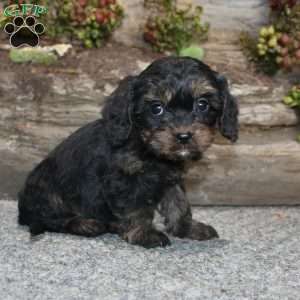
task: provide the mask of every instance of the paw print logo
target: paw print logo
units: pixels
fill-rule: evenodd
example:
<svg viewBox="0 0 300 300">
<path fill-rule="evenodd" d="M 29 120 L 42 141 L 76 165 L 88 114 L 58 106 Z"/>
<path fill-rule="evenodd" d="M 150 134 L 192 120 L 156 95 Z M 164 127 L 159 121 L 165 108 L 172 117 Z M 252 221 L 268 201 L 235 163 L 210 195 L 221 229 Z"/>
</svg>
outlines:
<svg viewBox="0 0 300 300">
<path fill-rule="evenodd" d="M 29 16 L 24 19 L 24 18 L 20 16 L 16 16 L 11 23 L 7 23 L 4 28 L 4 30 L 10 37 L 10 44 L 14 47 L 27 46 L 36 47 L 39 43 L 39 35 L 43 34 L 45 30 L 45 26 L 41 23 L 37 23 L 33 16 Z"/>
</svg>

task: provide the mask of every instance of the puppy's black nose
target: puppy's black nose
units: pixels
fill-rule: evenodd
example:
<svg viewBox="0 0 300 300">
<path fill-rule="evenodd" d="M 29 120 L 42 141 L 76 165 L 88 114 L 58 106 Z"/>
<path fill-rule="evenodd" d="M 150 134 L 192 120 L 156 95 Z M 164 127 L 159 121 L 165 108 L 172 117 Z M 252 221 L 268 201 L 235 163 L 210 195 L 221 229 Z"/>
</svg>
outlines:
<svg viewBox="0 0 300 300">
<path fill-rule="evenodd" d="M 185 133 L 178 133 L 176 136 L 176 137 L 178 141 L 179 142 L 183 144 L 185 144 L 189 142 L 192 137 L 192 134 L 189 132 Z"/>
</svg>

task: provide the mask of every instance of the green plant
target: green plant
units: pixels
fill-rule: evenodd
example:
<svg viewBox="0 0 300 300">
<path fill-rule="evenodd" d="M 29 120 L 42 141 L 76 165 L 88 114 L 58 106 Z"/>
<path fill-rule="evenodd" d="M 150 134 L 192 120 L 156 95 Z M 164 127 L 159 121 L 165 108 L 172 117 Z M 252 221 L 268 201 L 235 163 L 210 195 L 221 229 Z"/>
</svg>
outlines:
<svg viewBox="0 0 300 300">
<path fill-rule="evenodd" d="M 11 49 L 9 56 L 12 61 L 16 63 L 22 63 L 29 62 L 33 63 L 46 65 L 50 65 L 56 62 L 57 61 L 57 57 L 54 53 L 50 52 L 45 52 L 38 49 L 32 48 L 26 48 L 22 49 Z"/>
<path fill-rule="evenodd" d="M 270 25 L 261 28 L 258 37 L 252 37 L 248 32 L 243 32 L 240 37 L 241 46 L 249 60 L 255 62 L 258 68 L 264 72 L 271 75 L 275 74 L 280 69 L 288 71 L 300 66 L 300 2 L 296 0 L 270 0 Z"/>
<path fill-rule="evenodd" d="M 300 109 L 300 85 L 298 86 L 294 86 L 283 99 L 283 102 L 287 105 L 292 108 L 296 108 Z M 297 139 L 300 143 L 300 133 L 297 138 Z"/>
<path fill-rule="evenodd" d="M 203 11 L 202 7 L 198 6 L 193 9 L 190 5 L 185 9 L 178 9 L 174 0 L 163 0 L 164 12 L 160 15 L 150 17 L 147 21 L 144 28 L 144 40 L 149 43 L 150 43 L 154 50 L 159 52 L 168 51 L 176 51 L 178 54 L 182 48 L 189 46 L 192 41 L 202 41 L 206 39 L 209 26 L 207 23 L 203 24 L 201 22 L 201 18 Z"/>
<path fill-rule="evenodd" d="M 276 32 L 273 26 L 268 27 L 263 27 L 260 31 L 259 38 L 257 39 L 253 37 L 247 32 L 242 32 L 240 36 L 240 43 L 244 52 L 248 59 L 256 64 L 257 68 L 267 74 L 272 75 L 276 73 L 278 69 L 278 65 L 276 59 L 279 51 L 278 40 L 281 34 Z"/>
<path fill-rule="evenodd" d="M 79 40 L 88 48 L 101 46 L 102 42 L 107 39 L 116 28 L 120 25 L 123 15 L 123 10 L 116 0 L 59 0 L 55 1 L 47 0 L 41 0 L 39 1 L 34 1 L 35 4 L 45 5 L 48 9 L 48 13 L 43 16 L 42 19 L 47 28 L 46 34 L 51 37 L 66 37 L 72 40 L 72 39 Z M 18 1 L 19 5 L 23 2 L 29 3 L 33 1 Z M 8 6 L 16 1 L 7 1 Z"/>
<path fill-rule="evenodd" d="M 51 32 L 52 36 L 56 36 L 67 35 L 71 38 L 76 38 L 83 42 L 84 45 L 89 48 L 101 46 L 102 41 L 108 38 L 115 29 L 120 25 L 123 15 L 123 11 L 120 5 L 114 0 L 102 0 L 98 1 L 92 0 L 87 0 L 73 1 L 63 0 L 63 4 L 62 6 L 55 4 L 56 6 L 54 11 L 58 13 L 56 18 L 51 18 L 50 23 Z"/>
<path fill-rule="evenodd" d="M 283 99 L 284 103 L 290 107 L 293 108 L 300 108 L 300 85 L 298 86 L 294 86 Z"/>
<path fill-rule="evenodd" d="M 186 57 L 185 56 L 193 58 L 200 60 L 202 60 L 204 56 L 205 52 L 204 52 L 203 48 L 200 47 L 196 45 L 191 45 L 191 46 L 186 48 L 182 48 L 179 53 L 179 57 L 180 56 Z"/>
</svg>

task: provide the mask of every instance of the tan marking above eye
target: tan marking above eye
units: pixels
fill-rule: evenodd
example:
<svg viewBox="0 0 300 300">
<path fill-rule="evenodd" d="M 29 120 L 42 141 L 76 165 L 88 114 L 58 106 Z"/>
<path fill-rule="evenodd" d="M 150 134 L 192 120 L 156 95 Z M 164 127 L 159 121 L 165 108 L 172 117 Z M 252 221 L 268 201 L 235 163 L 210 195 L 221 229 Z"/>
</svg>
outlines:
<svg viewBox="0 0 300 300">
<path fill-rule="evenodd" d="M 203 94 L 210 92 L 214 93 L 215 92 L 217 91 L 215 89 L 208 80 L 205 79 L 199 80 L 192 81 L 191 86 L 192 91 L 194 99 L 202 95 Z"/>
<path fill-rule="evenodd" d="M 165 90 L 164 96 L 166 100 L 167 103 L 171 101 L 172 97 L 172 92 L 169 90 Z"/>
<path fill-rule="evenodd" d="M 155 101 L 153 99 L 155 98 L 154 94 L 149 93 L 144 95 L 144 100 L 148 102 L 150 102 Z"/>
<path fill-rule="evenodd" d="M 172 97 L 172 92 L 168 89 L 160 89 L 158 92 L 158 97 L 161 102 L 165 104 L 166 104 L 171 101 Z"/>
<path fill-rule="evenodd" d="M 144 95 L 143 97 L 145 101 L 149 102 L 154 101 L 160 101 L 165 104 L 166 104 L 171 101 L 172 97 L 172 92 L 170 89 L 166 88 L 152 86 L 152 87 L 148 89 L 148 90 Z"/>
</svg>

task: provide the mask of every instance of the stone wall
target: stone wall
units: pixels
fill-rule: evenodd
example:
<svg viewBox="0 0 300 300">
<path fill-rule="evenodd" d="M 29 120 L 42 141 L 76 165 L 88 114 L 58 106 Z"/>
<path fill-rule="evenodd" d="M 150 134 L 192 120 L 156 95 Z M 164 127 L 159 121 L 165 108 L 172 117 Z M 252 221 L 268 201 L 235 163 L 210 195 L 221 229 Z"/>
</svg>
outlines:
<svg viewBox="0 0 300 300">
<path fill-rule="evenodd" d="M 186 177 L 187 190 L 192 203 L 206 205 L 218 204 L 225 205 L 300 204 L 300 145 L 295 141 L 299 120 L 296 112 L 282 104 L 282 97 L 286 91 L 286 77 L 265 81 L 249 76 L 247 63 L 236 42 L 238 29 L 254 30 L 266 21 L 267 12 L 266 1 L 260 0 L 234 1 L 206 0 L 197 0 L 204 8 L 204 19 L 212 23 L 209 41 L 203 46 L 207 51 L 205 62 L 216 68 L 222 65 L 222 70 L 237 69 L 242 75 L 242 80 L 237 80 L 229 75 L 232 92 L 239 100 L 241 130 L 239 143 L 232 146 L 219 137 L 206 155 L 203 161 L 194 165 Z M 105 98 L 117 85 L 118 81 L 126 75 L 140 73 L 155 57 L 127 47 L 116 49 L 110 48 L 99 54 L 101 50 L 83 53 L 78 59 L 77 74 L 69 75 L 64 74 L 64 70 L 51 69 L 47 72 L 34 67 L 28 69 L 17 66 L 5 68 L 0 64 L 0 157 L 0 195 L 14 198 L 26 174 L 42 157 L 65 137 L 82 125 L 98 117 Z M 133 46 L 145 46 L 142 40 L 141 28 L 145 20 L 146 12 L 142 0 L 122 0 L 126 15 L 123 25 L 114 35 L 115 40 Z M 99 68 L 100 79 L 90 70 Z M 184 5 L 188 1 L 181 1 L 180 5 Z M 300 81 L 296 74 L 293 79 Z"/>
<path fill-rule="evenodd" d="M 240 121 L 242 129 L 240 141 L 235 145 L 228 144 L 219 136 L 214 145 L 207 153 L 204 160 L 194 166 L 186 176 L 186 181 L 189 197 L 193 204 L 259 204 L 292 204 L 299 203 L 300 161 L 300 146 L 294 139 L 296 132 L 297 117 L 294 111 L 281 104 L 281 99 L 284 92 L 283 87 L 274 87 L 265 86 L 232 84 L 232 93 L 240 100 Z M 2 169 L 14 175 L 19 185 L 27 171 L 52 149 L 65 137 L 80 126 L 99 117 L 99 112 L 106 96 L 117 84 L 113 82 L 97 88 L 97 82 L 87 74 L 82 74 L 77 77 L 68 77 L 56 74 L 29 74 L 22 78 L 14 72 L 0 73 L 0 143 L 2 150 L 9 151 L 9 156 L 2 154 Z M 9 187 L 10 178 L 2 179 L 2 183 Z M 136 69 L 138 73 L 141 69 L 137 64 Z"/>
</svg>

